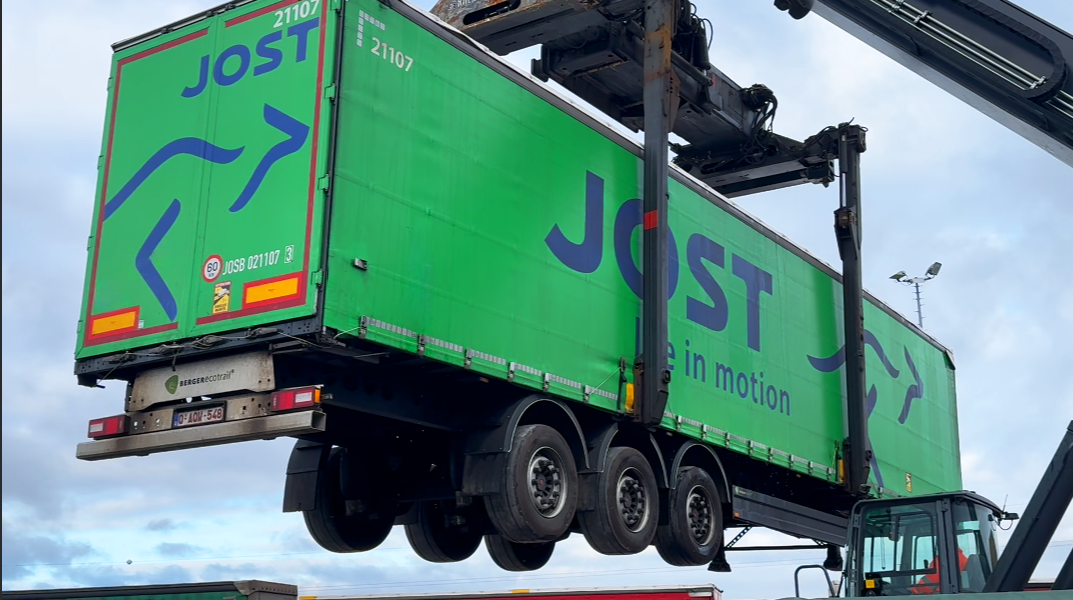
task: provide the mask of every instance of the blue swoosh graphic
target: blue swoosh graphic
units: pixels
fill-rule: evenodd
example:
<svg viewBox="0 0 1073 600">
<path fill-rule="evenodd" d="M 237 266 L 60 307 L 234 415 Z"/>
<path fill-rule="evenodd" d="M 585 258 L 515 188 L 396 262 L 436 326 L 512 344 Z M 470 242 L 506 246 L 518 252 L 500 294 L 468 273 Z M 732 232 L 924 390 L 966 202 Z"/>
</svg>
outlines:
<svg viewBox="0 0 1073 600">
<path fill-rule="evenodd" d="M 177 304 L 167 285 L 151 260 L 152 254 L 178 218 L 181 208 L 179 200 L 174 199 L 154 227 L 136 255 L 135 266 L 172 322 L 177 317 Z"/>
<path fill-rule="evenodd" d="M 836 353 L 828 357 L 822 358 L 808 356 L 809 363 L 817 370 L 823 372 L 832 372 L 838 370 L 845 362 L 845 346 L 843 345 Z M 900 375 L 899 370 L 891 363 L 878 339 L 869 331 L 865 329 L 864 338 L 866 346 L 870 346 L 876 353 L 889 376 L 895 379 Z M 870 469 L 875 475 L 876 481 L 879 487 L 884 487 L 883 477 L 878 465 L 877 455 L 870 441 L 868 449 L 871 453 L 871 458 L 869 462 Z M 877 404 L 878 394 L 876 386 L 871 385 L 865 398 L 866 418 L 870 418 Z M 915 368 L 909 359 L 910 370 L 915 373 Z M 908 412 L 904 408 L 902 412 Z M 908 350 L 906 356 L 908 360 Z"/>
<path fill-rule="evenodd" d="M 901 414 L 898 419 L 899 423 L 904 425 L 909 415 L 913 400 L 923 398 L 924 386 L 914 362 L 907 348 L 903 346 L 904 356 L 914 383 L 907 388 Z M 843 345 L 836 353 L 828 357 L 819 358 L 811 356 L 807 357 L 812 367 L 821 372 L 832 372 L 838 370 L 845 362 L 845 346 Z M 895 379 L 899 377 L 900 373 L 891 363 L 878 339 L 869 331 L 865 329 L 864 336 L 865 344 L 872 347 L 880 359 L 888 374 Z M 876 386 L 872 385 L 868 391 L 865 400 L 866 418 L 870 418 L 877 404 L 878 396 Z M 875 475 L 878 486 L 884 487 L 883 477 L 879 469 L 877 457 L 870 441 L 868 449 L 871 453 L 869 464 L 871 470 Z"/>
<path fill-rule="evenodd" d="M 181 155 L 191 155 L 216 164 L 228 164 L 240 158 L 246 146 L 233 149 L 222 148 L 200 138 L 186 137 L 168 143 L 150 157 L 121 189 L 105 204 L 104 219 L 108 218 L 117 211 L 154 172 L 172 158 Z M 242 192 L 230 208 L 230 212 L 237 212 L 245 206 L 257 191 L 271 167 L 280 159 L 301 149 L 304 145 L 309 133 L 308 126 L 265 103 L 263 111 L 264 120 L 271 126 L 288 135 L 287 139 L 270 148 L 258 164 Z M 151 259 L 154 252 L 176 221 L 182 208 L 178 199 L 174 199 L 151 231 L 135 257 L 136 268 L 170 319 L 174 321 L 177 316 L 177 304 L 173 295 Z"/>
<path fill-rule="evenodd" d="M 843 345 L 835 354 L 825 358 L 817 358 L 812 356 L 808 356 L 808 360 L 815 369 L 824 372 L 832 372 L 840 368 L 845 361 L 845 346 Z M 878 339 L 869 331 L 865 329 L 864 336 L 865 345 L 872 347 L 880 359 L 888 374 L 893 378 L 897 378 L 900 373 L 891 363 Z"/>
<path fill-rule="evenodd" d="M 226 164 L 234 161 L 243 153 L 244 147 L 231 150 L 216 146 L 203 139 L 191 137 L 177 139 L 167 144 L 153 155 L 115 195 L 112 199 L 106 202 L 104 218 L 109 218 L 138 188 L 154 172 L 173 157 L 185 154 L 194 156 L 216 164 Z"/>
<path fill-rule="evenodd" d="M 904 348 L 904 353 L 907 364 L 915 382 L 907 389 L 903 405 L 902 411 L 898 419 L 900 424 L 904 424 L 908 418 L 913 399 L 918 399 L 923 397 L 923 383 L 907 348 Z"/>
<path fill-rule="evenodd" d="M 264 120 L 270 125 L 289 136 L 287 139 L 277 144 L 268 150 L 255 169 L 250 179 L 238 197 L 230 208 L 232 213 L 242 210 L 254 195 L 274 163 L 288 155 L 296 152 L 303 147 L 308 136 L 310 127 L 269 105 L 265 103 L 263 111 Z"/>
</svg>

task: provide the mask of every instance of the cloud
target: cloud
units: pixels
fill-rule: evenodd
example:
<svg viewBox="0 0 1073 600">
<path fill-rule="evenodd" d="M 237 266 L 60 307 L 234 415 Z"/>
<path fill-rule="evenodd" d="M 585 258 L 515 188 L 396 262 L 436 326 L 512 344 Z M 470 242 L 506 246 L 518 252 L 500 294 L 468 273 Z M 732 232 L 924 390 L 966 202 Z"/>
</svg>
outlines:
<svg viewBox="0 0 1073 600">
<path fill-rule="evenodd" d="M 144 528 L 149 531 L 160 532 L 168 532 L 173 531 L 181 527 L 183 523 L 178 523 L 170 518 L 165 518 L 161 519 L 156 519 L 149 521 Z"/>
<path fill-rule="evenodd" d="M 2 536 L 2 578 L 3 582 L 22 579 L 32 574 L 36 567 L 46 567 L 69 564 L 76 559 L 92 556 L 95 552 L 91 545 L 83 542 L 67 540 L 61 536 L 48 536 L 26 532 L 23 527 L 4 518 Z"/>
<path fill-rule="evenodd" d="M 206 548 L 192 544 L 186 543 L 163 542 L 155 546 L 154 550 L 161 556 L 167 558 L 187 558 L 208 552 Z"/>
</svg>

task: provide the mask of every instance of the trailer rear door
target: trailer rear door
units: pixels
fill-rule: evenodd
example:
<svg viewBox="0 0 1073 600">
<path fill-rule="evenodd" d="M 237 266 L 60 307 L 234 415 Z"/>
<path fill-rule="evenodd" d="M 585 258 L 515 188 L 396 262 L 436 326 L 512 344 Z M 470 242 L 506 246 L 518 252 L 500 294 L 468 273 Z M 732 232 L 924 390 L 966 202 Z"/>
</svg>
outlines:
<svg viewBox="0 0 1073 600">
<path fill-rule="evenodd" d="M 315 311 L 319 272 L 330 103 L 326 98 L 333 72 L 335 13 L 328 0 L 256 1 L 226 11 L 217 10 L 116 46 L 112 69 L 77 353 L 80 358 L 309 315 Z"/>
</svg>

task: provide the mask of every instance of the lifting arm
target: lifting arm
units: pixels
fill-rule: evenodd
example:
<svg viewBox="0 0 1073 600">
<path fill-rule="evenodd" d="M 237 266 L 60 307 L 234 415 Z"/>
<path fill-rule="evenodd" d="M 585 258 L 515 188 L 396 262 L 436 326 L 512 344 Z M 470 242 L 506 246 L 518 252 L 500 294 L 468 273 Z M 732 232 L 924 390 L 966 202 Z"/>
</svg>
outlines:
<svg viewBox="0 0 1073 600">
<path fill-rule="evenodd" d="M 1073 68 L 1073 36 L 1006 0 L 813 0 L 785 0 L 776 0 L 776 6 L 790 11 L 795 18 L 801 18 L 811 9 L 828 21 L 878 50 L 1052 154 L 1068 165 L 1073 166 Z"/>
<path fill-rule="evenodd" d="M 770 128 L 778 103 L 772 91 L 761 84 L 744 89 L 709 63 L 707 21 L 698 17 L 690 0 L 679 0 L 674 7 L 671 65 L 672 95 L 668 129 L 688 143 L 674 146 L 676 164 L 724 195 L 733 197 L 810 182 L 827 184 L 834 180 L 833 157 L 822 144 L 802 143 L 773 133 Z M 473 1 L 441 0 L 432 12 L 501 55 L 534 45 L 541 45 L 541 57 L 533 61 L 532 74 L 545 81 L 555 81 L 635 132 L 645 128 L 644 64 L 645 48 L 644 3 L 640 0 L 607 0 L 598 4 L 587 0 L 479 0 Z"/>
</svg>

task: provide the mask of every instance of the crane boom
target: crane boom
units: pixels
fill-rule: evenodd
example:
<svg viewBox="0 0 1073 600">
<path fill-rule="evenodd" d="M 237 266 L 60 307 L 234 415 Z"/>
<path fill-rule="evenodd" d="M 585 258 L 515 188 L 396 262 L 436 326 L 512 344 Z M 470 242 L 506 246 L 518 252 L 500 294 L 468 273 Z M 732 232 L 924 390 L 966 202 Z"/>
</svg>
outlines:
<svg viewBox="0 0 1073 600">
<path fill-rule="evenodd" d="M 1007 0 L 816 0 L 815 13 L 1044 149 L 1068 165 L 1073 166 L 1073 76 L 1069 62 L 1073 57 L 1073 36 Z"/>
</svg>

